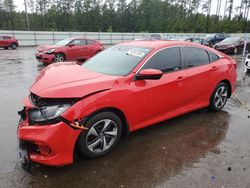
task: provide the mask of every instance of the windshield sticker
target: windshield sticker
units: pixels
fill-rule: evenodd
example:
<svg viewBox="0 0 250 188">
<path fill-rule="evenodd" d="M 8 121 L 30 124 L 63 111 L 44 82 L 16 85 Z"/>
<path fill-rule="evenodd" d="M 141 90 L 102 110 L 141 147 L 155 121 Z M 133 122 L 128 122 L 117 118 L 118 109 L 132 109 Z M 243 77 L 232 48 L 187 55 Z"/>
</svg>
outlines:
<svg viewBox="0 0 250 188">
<path fill-rule="evenodd" d="M 126 54 L 132 56 L 140 57 L 141 58 L 146 54 L 145 49 L 132 48 L 134 49 L 130 49 L 129 52 L 128 50 Z"/>
</svg>

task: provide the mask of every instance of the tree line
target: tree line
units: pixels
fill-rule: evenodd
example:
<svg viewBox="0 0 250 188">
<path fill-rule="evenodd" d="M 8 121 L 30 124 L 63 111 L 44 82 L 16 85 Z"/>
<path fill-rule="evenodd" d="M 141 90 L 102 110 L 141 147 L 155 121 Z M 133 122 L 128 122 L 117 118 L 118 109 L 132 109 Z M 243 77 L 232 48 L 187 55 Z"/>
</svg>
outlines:
<svg viewBox="0 0 250 188">
<path fill-rule="evenodd" d="M 241 0 L 240 7 L 234 7 L 234 0 L 218 0 L 216 3 L 216 13 L 211 15 L 211 8 L 212 0 L 22 0 L 25 6 L 25 10 L 20 12 L 14 4 L 13 0 L 0 0 L 0 30 L 28 30 L 51 31 L 71 31 L 114 32 L 194 32 L 198 33 L 223 32 L 235 33 L 242 32 L 250 32 L 250 21 L 248 20 L 250 4 L 250 0 Z"/>
</svg>

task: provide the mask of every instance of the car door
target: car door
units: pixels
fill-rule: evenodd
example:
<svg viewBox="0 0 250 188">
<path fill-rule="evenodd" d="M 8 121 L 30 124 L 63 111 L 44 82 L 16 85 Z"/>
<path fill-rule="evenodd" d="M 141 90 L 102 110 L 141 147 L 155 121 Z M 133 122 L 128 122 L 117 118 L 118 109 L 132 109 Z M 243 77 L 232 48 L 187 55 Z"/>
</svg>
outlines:
<svg viewBox="0 0 250 188">
<path fill-rule="evenodd" d="M 205 50 L 200 48 L 183 46 L 182 49 L 187 75 L 186 81 L 187 83 L 187 100 L 191 108 L 199 106 L 206 103 L 212 89 L 213 77 L 210 77 L 211 71 L 216 71 L 218 67 L 214 65 L 210 64 L 209 53 Z"/>
<path fill-rule="evenodd" d="M 146 69 L 156 69 L 160 70 L 164 72 L 163 76 L 158 80 L 136 80 L 131 83 L 131 90 L 135 92 L 130 96 L 129 101 L 135 105 L 135 109 L 131 109 L 137 118 L 136 122 L 137 128 L 139 128 L 161 119 L 161 118 L 173 115 L 179 109 L 185 106 L 186 100 L 186 86 L 185 81 L 186 75 L 186 71 L 181 69 L 181 62 L 180 47 L 171 47 L 159 51 L 155 54 L 142 66 L 141 70 Z"/>
<path fill-rule="evenodd" d="M 3 36 L 0 36 L 0 46 L 3 47 L 4 45 Z"/>
<path fill-rule="evenodd" d="M 76 39 L 71 42 L 70 43 L 68 46 L 68 59 L 71 60 L 78 60 L 83 59 L 87 56 L 88 52 L 86 44 L 86 40 L 84 39 Z"/>
<path fill-rule="evenodd" d="M 10 43 L 11 37 L 7 36 L 3 36 L 3 46 L 9 47 L 11 43 L 11 41 Z"/>
<path fill-rule="evenodd" d="M 94 56 L 96 54 L 97 50 L 96 51 L 97 46 L 96 48 L 97 43 L 93 40 L 88 39 L 87 41 L 86 50 L 86 54 L 88 58 Z"/>
</svg>

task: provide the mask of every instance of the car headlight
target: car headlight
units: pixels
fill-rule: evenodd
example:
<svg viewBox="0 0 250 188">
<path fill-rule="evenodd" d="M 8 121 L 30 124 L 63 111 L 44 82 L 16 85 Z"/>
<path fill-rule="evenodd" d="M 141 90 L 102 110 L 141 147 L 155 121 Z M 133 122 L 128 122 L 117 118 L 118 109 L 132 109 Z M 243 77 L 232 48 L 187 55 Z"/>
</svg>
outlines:
<svg viewBox="0 0 250 188">
<path fill-rule="evenodd" d="M 57 105 L 46 106 L 39 108 L 33 109 L 29 111 L 29 117 L 31 121 L 38 122 L 44 122 L 55 119 L 68 109 L 71 105 L 69 104 L 59 104 Z"/>
<path fill-rule="evenodd" d="M 46 54 L 51 54 L 56 50 L 54 49 L 50 49 L 44 52 Z"/>
</svg>

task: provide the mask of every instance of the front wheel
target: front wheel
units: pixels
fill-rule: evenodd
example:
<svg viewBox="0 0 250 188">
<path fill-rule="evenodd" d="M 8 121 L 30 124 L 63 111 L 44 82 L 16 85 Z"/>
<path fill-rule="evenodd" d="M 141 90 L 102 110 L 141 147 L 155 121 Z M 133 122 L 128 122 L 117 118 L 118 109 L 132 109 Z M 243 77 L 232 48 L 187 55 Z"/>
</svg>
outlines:
<svg viewBox="0 0 250 188">
<path fill-rule="evenodd" d="M 218 84 L 213 92 L 211 97 L 210 100 L 210 104 L 209 106 L 212 111 L 219 111 L 223 108 L 227 101 L 229 93 L 228 85 L 223 82 L 222 82 Z"/>
<path fill-rule="evenodd" d="M 65 55 L 62 53 L 57 53 L 54 58 L 54 62 L 53 60 L 54 63 L 60 62 L 64 62 L 66 59 Z"/>
<path fill-rule="evenodd" d="M 122 123 L 120 119 L 115 113 L 106 111 L 108 112 L 102 112 L 95 115 L 88 120 L 86 124 L 86 127 L 88 127 L 88 130 L 81 133 L 78 139 L 77 148 L 80 155 L 83 156 L 90 158 L 93 158 L 101 156 L 107 153 L 115 147 L 115 146 L 118 142 L 121 136 L 122 128 Z"/>
<path fill-rule="evenodd" d="M 17 48 L 17 44 L 16 43 L 12 43 L 10 47 L 12 48 L 10 49 L 16 49 Z"/>
</svg>

